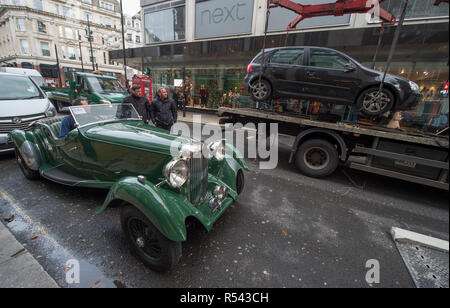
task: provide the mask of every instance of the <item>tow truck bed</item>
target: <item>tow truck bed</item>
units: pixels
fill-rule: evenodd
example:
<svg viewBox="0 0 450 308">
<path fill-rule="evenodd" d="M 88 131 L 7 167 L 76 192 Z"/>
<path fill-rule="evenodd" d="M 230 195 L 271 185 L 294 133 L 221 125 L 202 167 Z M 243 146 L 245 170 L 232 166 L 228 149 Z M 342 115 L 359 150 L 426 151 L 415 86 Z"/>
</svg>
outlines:
<svg viewBox="0 0 450 308">
<path fill-rule="evenodd" d="M 246 108 L 227 108 L 223 107 L 218 109 L 218 116 L 224 118 L 227 123 L 267 123 L 279 123 L 279 132 L 296 137 L 296 141 L 293 145 L 290 162 L 295 161 L 300 170 L 307 175 L 315 177 L 325 177 L 336 170 L 325 170 L 321 173 L 316 170 L 305 169 L 306 164 L 298 163 L 307 156 L 297 154 L 308 150 L 302 149 L 303 144 L 307 145 L 307 141 L 319 139 L 331 143 L 337 150 L 338 155 L 335 159 L 345 163 L 351 168 L 377 174 L 447 190 L 449 190 L 448 178 L 449 164 L 448 150 L 449 146 L 448 137 L 444 137 L 403 130 L 396 130 L 374 125 L 367 125 L 339 122 L 335 123 L 322 121 L 294 115 L 289 115 Z M 356 157 L 361 158 L 355 162 L 351 159 Z M 332 153 L 330 159 L 334 159 Z"/>
</svg>

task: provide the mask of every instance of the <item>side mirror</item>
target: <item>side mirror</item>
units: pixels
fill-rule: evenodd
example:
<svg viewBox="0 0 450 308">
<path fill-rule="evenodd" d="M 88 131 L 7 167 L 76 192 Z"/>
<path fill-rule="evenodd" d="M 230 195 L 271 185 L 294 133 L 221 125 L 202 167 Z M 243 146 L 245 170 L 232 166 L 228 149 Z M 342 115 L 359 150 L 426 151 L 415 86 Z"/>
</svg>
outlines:
<svg viewBox="0 0 450 308">
<path fill-rule="evenodd" d="M 354 64 L 350 63 L 346 64 L 344 67 L 346 71 L 347 72 L 352 72 L 356 71 L 356 66 Z"/>
</svg>

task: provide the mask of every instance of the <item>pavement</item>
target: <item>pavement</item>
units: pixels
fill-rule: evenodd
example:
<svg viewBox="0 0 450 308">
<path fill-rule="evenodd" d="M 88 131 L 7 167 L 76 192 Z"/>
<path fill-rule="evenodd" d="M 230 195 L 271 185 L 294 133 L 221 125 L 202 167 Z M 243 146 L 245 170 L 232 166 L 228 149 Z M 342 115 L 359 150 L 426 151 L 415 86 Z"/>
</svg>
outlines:
<svg viewBox="0 0 450 308">
<path fill-rule="evenodd" d="M 0 288 L 58 288 L 57 284 L 30 253 L 21 245 L 6 227 L 0 222 Z"/>
</svg>

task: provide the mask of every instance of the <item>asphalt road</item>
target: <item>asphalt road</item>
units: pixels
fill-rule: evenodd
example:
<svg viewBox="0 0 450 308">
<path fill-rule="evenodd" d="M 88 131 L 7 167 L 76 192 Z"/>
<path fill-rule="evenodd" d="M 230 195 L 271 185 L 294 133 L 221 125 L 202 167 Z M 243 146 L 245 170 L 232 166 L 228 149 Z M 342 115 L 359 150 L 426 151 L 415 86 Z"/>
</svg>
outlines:
<svg viewBox="0 0 450 308">
<path fill-rule="evenodd" d="M 11 155 L 0 156 L 0 216 L 1 220 L 14 214 L 15 220 L 6 225 L 57 282 L 63 287 L 156 287 L 160 288 L 175 287 L 265 287 L 414 287 L 413 282 L 391 237 L 390 230 L 393 226 L 448 240 L 449 228 L 448 192 L 387 178 L 341 168 L 332 176 L 323 180 L 312 179 L 299 174 L 293 166 L 288 164 L 289 148 L 281 145 L 279 167 L 274 170 L 259 170 L 257 161 L 248 159 L 252 171 L 246 174 L 246 186 L 239 201 L 228 210 L 209 233 L 199 228 L 190 229 L 188 240 L 183 246 L 183 256 L 178 266 L 171 272 L 161 275 L 150 271 L 131 255 L 120 227 L 119 208 L 113 208 L 100 215 L 93 214 L 95 207 L 103 204 L 107 191 L 66 187 L 43 179 L 32 182 L 25 179 Z M 81 265 L 81 284 L 67 285 L 64 268 L 68 259 L 77 259 Z M 381 267 L 381 283 L 376 285 L 366 283 L 366 262 L 372 259 L 378 260 Z"/>
</svg>

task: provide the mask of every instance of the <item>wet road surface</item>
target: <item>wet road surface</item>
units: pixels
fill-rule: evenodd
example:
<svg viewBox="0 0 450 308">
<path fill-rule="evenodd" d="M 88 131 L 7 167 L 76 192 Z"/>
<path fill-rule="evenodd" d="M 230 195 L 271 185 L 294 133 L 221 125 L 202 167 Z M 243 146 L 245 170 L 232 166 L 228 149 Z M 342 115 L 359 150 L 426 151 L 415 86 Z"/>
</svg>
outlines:
<svg viewBox="0 0 450 308">
<path fill-rule="evenodd" d="M 95 208 L 103 203 L 108 191 L 66 187 L 43 179 L 36 181 L 25 180 L 12 155 L 0 155 L 0 219 L 15 215 L 15 220 L 6 225 L 57 282 L 64 287 L 182 287 L 296 287 L 371 287 L 366 281 L 366 262 L 371 259 L 379 260 L 381 268 L 381 283 L 372 287 L 415 287 L 390 235 L 390 227 L 398 227 L 448 240 L 449 227 L 448 192 L 396 180 L 341 168 L 332 176 L 323 180 L 312 179 L 299 174 L 293 165 L 288 164 L 289 148 L 281 145 L 279 167 L 274 170 L 259 170 L 257 161 L 249 158 L 248 162 L 252 171 L 246 174 L 246 185 L 239 201 L 228 210 L 209 233 L 200 228 L 190 229 L 187 243 L 183 243 L 183 256 L 178 266 L 167 274 L 157 274 L 147 269 L 130 253 L 120 226 L 119 208 L 111 208 L 99 216 L 94 213 Z M 79 260 L 81 267 L 81 284 L 67 285 L 65 267 L 69 259 Z M 357 188 L 354 184 L 365 188 Z"/>
</svg>

